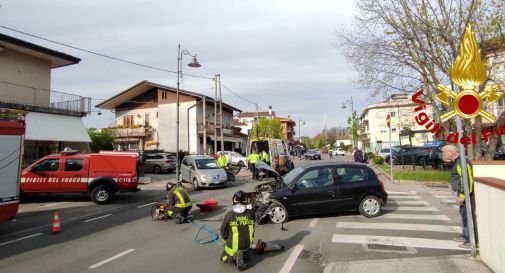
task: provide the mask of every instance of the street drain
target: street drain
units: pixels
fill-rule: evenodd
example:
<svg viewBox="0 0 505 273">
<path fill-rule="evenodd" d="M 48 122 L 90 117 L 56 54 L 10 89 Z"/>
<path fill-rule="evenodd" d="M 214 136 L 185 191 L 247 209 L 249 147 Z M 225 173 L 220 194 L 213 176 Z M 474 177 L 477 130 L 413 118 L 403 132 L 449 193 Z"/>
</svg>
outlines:
<svg viewBox="0 0 505 273">
<path fill-rule="evenodd" d="M 310 251 L 302 250 L 300 254 L 299 253 L 299 258 L 302 259 L 306 260 L 313 263 L 321 263 L 323 260 L 323 256 L 320 252 L 316 251 Z"/>
<path fill-rule="evenodd" d="M 408 251 L 407 247 L 401 246 L 386 245 L 380 244 L 368 244 L 368 249 L 373 250 L 382 250 L 399 251 Z"/>
</svg>

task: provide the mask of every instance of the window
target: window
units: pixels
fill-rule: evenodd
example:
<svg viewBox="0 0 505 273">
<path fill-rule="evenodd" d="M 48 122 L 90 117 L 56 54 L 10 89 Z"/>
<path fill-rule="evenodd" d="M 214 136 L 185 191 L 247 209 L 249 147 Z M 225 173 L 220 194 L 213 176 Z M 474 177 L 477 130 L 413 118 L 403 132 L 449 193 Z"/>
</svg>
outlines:
<svg viewBox="0 0 505 273">
<path fill-rule="evenodd" d="M 409 109 L 407 108 L 403 108 L 402 111 L 402 116 L 408 116 L 409 114 Z"/>
<path fill-rule="evenodd" d="M 169 94 L 165 91 L 163 91 L 162 94 L 162 99 L 167 99 L 168 95 Z"/>
<path fill-rule="evenodd" d="M 45 160 L 37 164 L 32 168 L 32 172 L 43 172 L 54 171 L 58 171 L 59 167 L 59 159 L 47 159 L 49 160 Z"/>
<path fill-rule="evenodd" d="M 396 129 L 394 126 L 392 129 L 391 127 L 391 132 L 394 133 L 396 133 Z"/>
<path fill-rule="evenodd" d="M 134 116 L 132 115 L 127 115 L 123 116 L 123 125 L 126 126 L 130 126 L 134 124 Z"/>
<path fill-rule="evenodd" d="M 337 172 L 338 178 L 339 183 L 350 183 L 359 182 L 367 180 L 367 176 L 365 170 L 361 168 L 352 167 L 349 167 L 345 168 L 337 168 Z"/>
<path fill-rule="evenodd" d="M 390 112 L 390 117 L 395 117 L 396 112 L 392 111 L 394 112 Z"/>
<path fill-rule="evenodd" d="M 387 126 L 381 126 L 380 133 L 387 133 L 388 131 L 388 130 Z"/>
<path fill-rule="evenodd" d="M 196 165 L 198 169 L 219 169 L 221 168 L 217 163 L 215 159 L 200 159 L 198 160 L 194 160 L 196 161 Z"/>
<path fill-rule="evenodd" d="M 84 160 L 82 159 L 67 159 L 65 163 L 64 171 L 81 171 L 83 168 L 83 164 Z"/>
<path fill-rule="evenodd" d="M 149 113 L 145 113 L 144 116 L 144 126 L 146 127 L 150 125 L 150 115 Z"/>
<path fill-rule="evenodd" d="M 320 187 L 333 185 L 333 177 L 331 168 L 318 168 L 309 171 L 304 174 L 298 181 L 296 185 L 299 189 Z"/>
<path fill-rule="evenodd" d="M 188 165 L 188 161 L 189 161 L 187 157 L 183 159 L 182 164 L 183 165 L 187 166 Z"/>
</svg>

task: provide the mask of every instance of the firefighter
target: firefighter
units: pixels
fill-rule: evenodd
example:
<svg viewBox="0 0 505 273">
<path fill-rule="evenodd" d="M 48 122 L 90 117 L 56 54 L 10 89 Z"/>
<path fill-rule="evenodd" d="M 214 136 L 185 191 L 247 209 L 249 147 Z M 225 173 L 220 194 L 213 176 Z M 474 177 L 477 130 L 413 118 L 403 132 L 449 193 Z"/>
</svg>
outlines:
<svg viewBox="0 0 505 273">
<path fill-rule="evenodd" d="M 269 165 L 270 165 L 270 157 L 267 151 L 264 150 L 262 153 L 261 158 L 262 161 Z"/>
<path fill-rule="evenodd" d="M 228 165 L 228 160 L 223 152 L 220 152 L 217 161 L 220 167 L 224 168 L 223 169 L 227 167 Z"/>
<path fill-rule="evenodd" d="M 177 224 L 183 223 L 187 221 L 188 214 L 192 207 L 192 202 L 189 195 L 185 190 L 181 182 L 177 182 L 176 184 L 172 183 L 167 183 L 167 191 L 168 189 L 167 199 L 169 206 L 166 213 L 171 218 L 175 218 Z"/>
<path fill-rule="evenodd" d="M 249 196 L 243 191 L 237 191 L 233 196 L 232 202 L 234 208 L 225 215 L 220 231 L 222 238 L 224 241 L 224 251 L 221 257 L 221 261 L 228 263 L 235 264 L 241 269 L 245 268 L 246 265 L 249 258 L 249 250 L 251 246 L 254 246 L 254 233 L 255 223 L 254 212 L 252 209 L 248 209 L 249 205 Z"/>
<path fill-rule="evenodd" d="M 259 160 L 260 162 L 260 157 L 256 150 L 253 150 L 253 151 L 249 156 L 247 159 L 249 166 L 249 167 L 253 174 L 252 178 L 253 180 L 258 178 L 258 173 L 257 169 L 255 165 Z"/>
</svg>

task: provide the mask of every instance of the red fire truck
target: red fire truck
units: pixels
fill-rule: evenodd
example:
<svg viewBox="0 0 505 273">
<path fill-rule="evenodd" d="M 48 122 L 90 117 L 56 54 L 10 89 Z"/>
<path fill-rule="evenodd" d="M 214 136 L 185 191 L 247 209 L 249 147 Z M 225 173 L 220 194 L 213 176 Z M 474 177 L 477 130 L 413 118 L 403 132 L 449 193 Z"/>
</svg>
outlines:
<svg viewBox="0 0 505 273">
<path fill-rule="evenodd" d="M 75 151 L 65 151 L 59 154 L 48 155 L 35 162 L 23 170 L 21 176 L 21 194 L 34 193 L 90 193 L 93 201 L 98 204 L 104 204 L 110 202 L 114 194 L 120 192 L 136 192 L 141 190 L 138 187 L 137 160 L 139 154 L 130 152 L 104 152 L 88 154 L 80 154 Z"/>
<path fill-rule="evenodd" d="M 0 119 L 0 223 L 13 218 L 16 214 L 18 210 L 19 198 L 19 179 L 23 149 L 23 146 L 25 127 L 23 120 L 6 120 Z M 0 115 L 4 115 L 3 110 Z"/>
</svg>

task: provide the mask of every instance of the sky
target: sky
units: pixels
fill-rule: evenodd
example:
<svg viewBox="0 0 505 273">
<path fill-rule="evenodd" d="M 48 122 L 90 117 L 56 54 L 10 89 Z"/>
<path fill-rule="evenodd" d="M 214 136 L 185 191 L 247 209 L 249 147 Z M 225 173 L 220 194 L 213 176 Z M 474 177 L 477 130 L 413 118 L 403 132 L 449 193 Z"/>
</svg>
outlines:
<svg viewBox="0 0 505 273">
<path fill-rule="evenodd" d="M 336 44 L 335 32 L 351 26 L 355 3 L 351 0 L 276 1 L 272 0 L 209 1 L 185 0 L 131 0 L 101 1 L 97 0 L 79 1 L 57 0 L 0 0 L 0 25 L 62 43 L 111 56 L 172 71 L 177 71 L 177 44 L 197 56 L 202 67 L 197 69 L 186 66 L 191 60 L 189 56 L 183 56 L 183 73 L 211 77 L 220 73 L 222 84 L 241 96 L 240 97 L 222 88 L 222 100 L 244 111 L 255 111 L 254 103 L 258 103 L 261 111 L 267 111 L 270 104 L 278 116 L 285 117 L 289 116 L 297 123 L 296 132 L 299 133 L 299 121 L 304 121 L 301 127 L 301 135 L 313 136 L 326 127 L 347 126 L 347 119 L 351 113 L 349 102 L 352 96 L 354 108 L 359 114 L 372 100 L 368 91 L 353 84 L 356 73 L 351 64 L 347 63 Z M 93 105 L 113 96 L 144 80 L 175 87 L 177 82 L 176 73 L 164 72 L 119 62 L 32 37 L 0 27 L 0 33 L 11 36 L 80 58 L 79 64 L 53 69 L 51 83 L 52 90 L 94 98 Z M 209 79 L 184 76 L 181 88 L 214 97 L 213 81 Z M 114 122 L 114 114 L 106 110 L 100 117 L 94 112 L 83 120 L 87 127 L 104 128 Z M 342 103 L 347 102 L 348 108 L 342 109 Z"/>
</svg>

